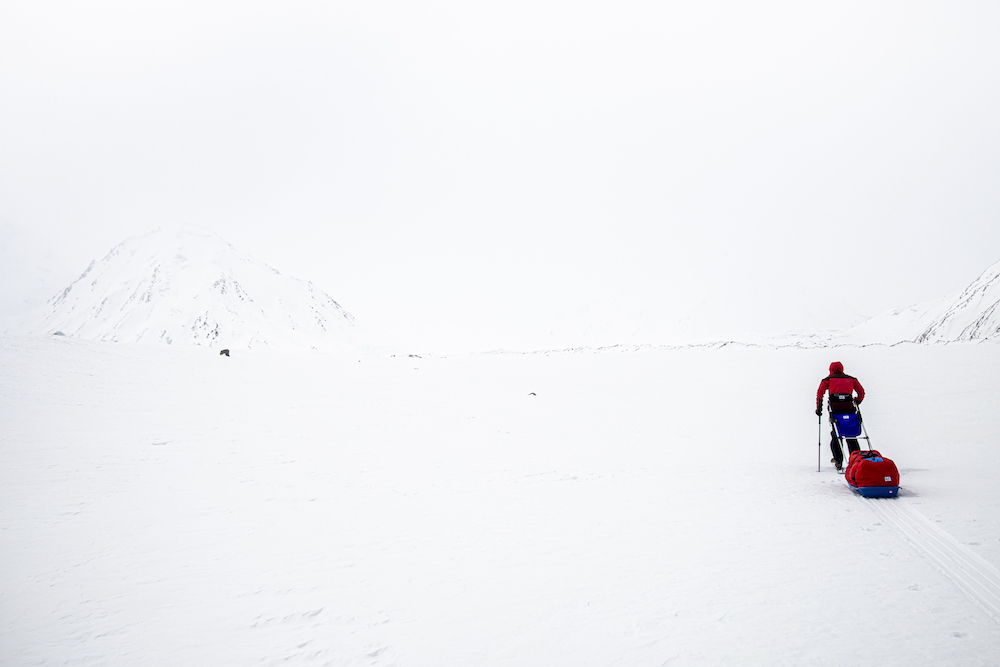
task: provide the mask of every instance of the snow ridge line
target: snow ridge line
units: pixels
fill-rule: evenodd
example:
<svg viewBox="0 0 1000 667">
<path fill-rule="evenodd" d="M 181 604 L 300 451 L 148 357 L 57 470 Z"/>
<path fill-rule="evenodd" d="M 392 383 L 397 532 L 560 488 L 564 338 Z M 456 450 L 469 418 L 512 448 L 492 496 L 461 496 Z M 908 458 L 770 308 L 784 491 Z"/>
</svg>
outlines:
<svg viewBox="0 0 1000 667">
<path fill-rule="evenodd" d="M 962 544 L 951 535 L 933 523 L 917 510 L 896 499 L 868 499 L 873 510 L 889 525 L 958 587 L 960 591 L 996 622 L 1000 624 L 1000 570 Z"/>
</svg>

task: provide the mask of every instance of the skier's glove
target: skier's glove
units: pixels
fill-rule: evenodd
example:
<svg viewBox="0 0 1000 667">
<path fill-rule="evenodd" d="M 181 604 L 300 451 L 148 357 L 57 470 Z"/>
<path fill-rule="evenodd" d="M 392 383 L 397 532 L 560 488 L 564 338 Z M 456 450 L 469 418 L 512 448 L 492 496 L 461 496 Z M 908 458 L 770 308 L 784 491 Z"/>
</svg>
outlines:
<svg viewBox="0 0 1000 667">
<path fill-rule="evenodd" d="M 816 415 L 818 416 L 822 416 L 822 410 L 821 408 L 817 408 L 815 412 Z"/>
</svg>

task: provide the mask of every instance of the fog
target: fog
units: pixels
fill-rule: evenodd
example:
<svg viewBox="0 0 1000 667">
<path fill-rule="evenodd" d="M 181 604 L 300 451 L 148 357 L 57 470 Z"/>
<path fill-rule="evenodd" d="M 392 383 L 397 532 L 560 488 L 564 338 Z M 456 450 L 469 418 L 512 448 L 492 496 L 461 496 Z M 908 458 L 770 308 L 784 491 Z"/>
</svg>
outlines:
<svg viewBox="0 0 1000 667">
<path fill-rule="evenodd" d="M 11 326 L 123 239 L 166 225 L 196 223 L 282 272 L 318 283 L 360 320 L 420 346 L 471 348 L 670 340 L 735 332 L 842 327 L 879 312 L 958 290 L 1000 257 L 1000 7 L 990 2 L 736 3 L 461 2 L 170 3 L 156 8 L 128 3 L 7 3 L 0 7 L 0 329 Z"/>
</svg>

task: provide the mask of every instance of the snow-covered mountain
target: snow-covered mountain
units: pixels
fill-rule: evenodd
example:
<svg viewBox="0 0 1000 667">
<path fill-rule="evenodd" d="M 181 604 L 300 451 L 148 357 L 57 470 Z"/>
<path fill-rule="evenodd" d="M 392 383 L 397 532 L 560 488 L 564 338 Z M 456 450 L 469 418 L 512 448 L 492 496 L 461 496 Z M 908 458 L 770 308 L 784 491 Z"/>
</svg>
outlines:
<svg viewBox="0 0 1000 667">
<path fill-rule="evenodd" d="M 1000 337 L 1000 261 L 985 270 L 979 277 L 963 290 L 935 300 L 883 313 L 861 324 L 846 330 L 834 337 L 837 342 L 854 343 L 894 343 L 908 341 L 920 343 L 980 340 Z"/>
<path fill-rule="evenodd" d="M 173 231 L 159 230 L 123 241 L 99 261 L 93 261 L 81 276 L 53 298 L 29 321 L 12 332 L 23 334 L 61 334 L 91 340 L 208 345 L 222 348 L 259 347 L 336 349 L 362 343 L 355 319 L 332 298 L 311 283 L 287 276 L 240 252 L 215 234 L 196 228 L 186 227 Z"/>
<path fill-rule="evenodd" d="M 728 302 L 704 299 L 687 308 L 672 311 L 673 323 L 664 318 L 665 310 L 654 303 L 643 312 L 632 308 L 643 317 L 632 316 L 617 303 L 600 303 L 602 309 L 594 320 L 605 325 L 610 322 L 618 326 L 608 336 L 606 330 L 599 345 L 628 349 L 635 345 L 662 344 L 675 345 L 727 342 L 768 346 L 826 347 L 832 345 L 894 344 L 904 342 L 929 343 L 1000 339 L 1000 261 L 988 268 L 966 288 L 933 300 L 885 312 L 844 329 L 833 329 L 829 321 L 803 307 L 789 307 L 785 313 L 773 306 L 755 313 L 751 307 L 757 304 L 751 299 L 731 298 Z M 838 308 L 826 310 L 850 314 L 850 308 L 842 304 Z M 592 341 L 584 344 L 595 347 Z"/>
</svg>

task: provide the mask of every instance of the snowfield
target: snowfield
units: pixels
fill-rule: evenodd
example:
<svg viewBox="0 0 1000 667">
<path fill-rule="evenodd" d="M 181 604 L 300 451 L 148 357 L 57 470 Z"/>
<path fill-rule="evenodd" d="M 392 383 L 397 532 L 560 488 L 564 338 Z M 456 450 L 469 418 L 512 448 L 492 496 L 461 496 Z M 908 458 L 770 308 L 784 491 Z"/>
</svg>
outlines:
<svg viewBox="0 0 1000 667">
<path fill-rule="evenodd" d="M 731 346 L 615 353 L 494 354 L 417 358 L 235 350 L 229 359 L 205 348 L 104 343 L 51 337 L 0 339 L 0 665 L 387 665 L 432 667 L 482 665 L 1000 665 L 1000 382 L 1000 346 L 994 342 L 806 349 Z M 902 496 L 868 501 L 852 493 L 830 463 L 826 425 L 817 469 L 816 386 L 834 359 L 865 384 L 864 414 L 874 446 L 900 466 Z"/>
</svg>

